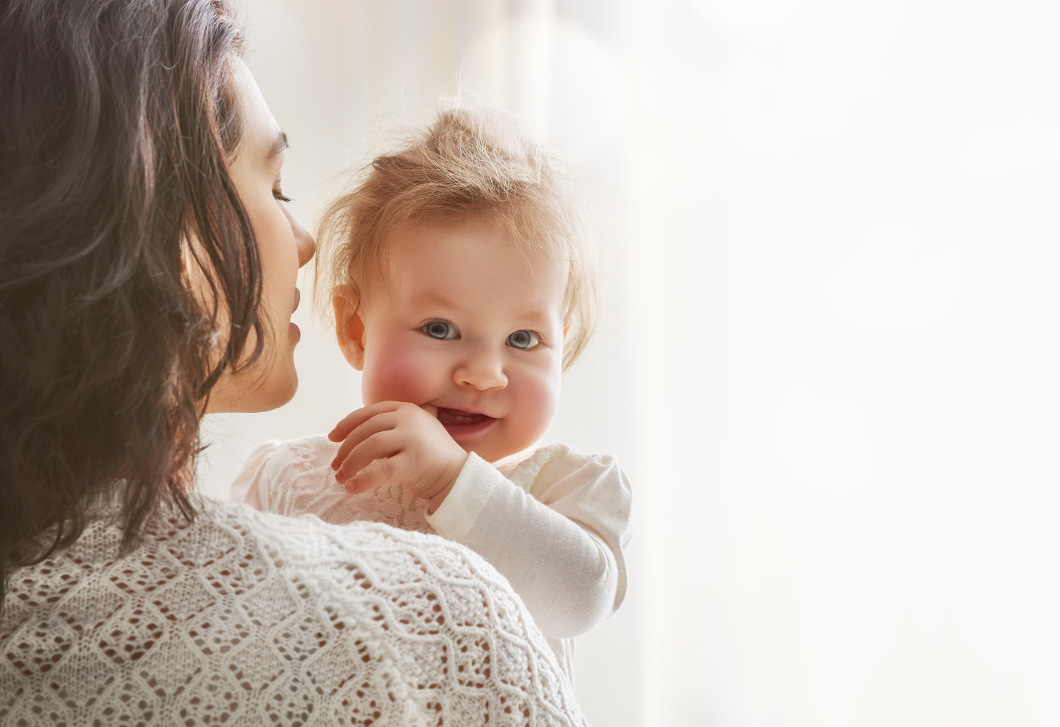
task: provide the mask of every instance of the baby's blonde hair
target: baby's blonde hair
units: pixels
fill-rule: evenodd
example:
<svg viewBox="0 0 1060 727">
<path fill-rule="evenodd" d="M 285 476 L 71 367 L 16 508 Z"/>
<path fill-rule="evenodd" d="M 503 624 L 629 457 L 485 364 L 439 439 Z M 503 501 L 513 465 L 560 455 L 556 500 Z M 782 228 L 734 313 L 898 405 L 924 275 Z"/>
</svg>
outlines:
<svg viewBox="0 0 1060 727">
<path fill-rule="evenodd" d="M 320 249 L 315 280 L 319 304 L 328 299 L 335 284 L 351 285 L 361 297 L 370 281 L 387 278 L 386 243 L 390 233 L 410 221 L 446 223 L 469 215 L 486 214 L 501 223 L 510 241 L 528 255 L 540 254 L 569 264 L 564 304 L 565 337 L 562 369 L 566 370 L 584 350 L 595 328 L 599 302 L 597 270 L 591 233 L 575 183 L 559 162 L 528 136 L 512 113 L 496 109 L 443 108 L 436 121 L 397 152 L 381 155 L 361 172 L 351 190 L 337 198 L 323 214 L 317 237 Z"/>
</svg>

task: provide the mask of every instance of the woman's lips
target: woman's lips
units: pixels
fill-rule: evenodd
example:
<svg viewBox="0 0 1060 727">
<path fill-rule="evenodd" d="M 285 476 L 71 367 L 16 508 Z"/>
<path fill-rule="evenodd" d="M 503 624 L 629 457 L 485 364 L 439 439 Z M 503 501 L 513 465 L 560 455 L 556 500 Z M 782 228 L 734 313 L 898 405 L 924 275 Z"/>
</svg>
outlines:
<svg viewBox="0 0 1060 727">
<path fill-rule="evenodd" d="M 296 324 L 292 322 L 289 322 L 289 334 L 296 342 L 300 340 L 300 330 Z M 291 314 L 297 309 L 300 302 L 300 291 L 295 287 L 294 306 Z"/>
<path fill-rule="evenodd" d="M 476 434 L 488 428 L 496 419 L 484 414 L 448 408 L 439 407 L 437 411 L 437 418 L 450 434 L 454 438 Z"/>
</svg>

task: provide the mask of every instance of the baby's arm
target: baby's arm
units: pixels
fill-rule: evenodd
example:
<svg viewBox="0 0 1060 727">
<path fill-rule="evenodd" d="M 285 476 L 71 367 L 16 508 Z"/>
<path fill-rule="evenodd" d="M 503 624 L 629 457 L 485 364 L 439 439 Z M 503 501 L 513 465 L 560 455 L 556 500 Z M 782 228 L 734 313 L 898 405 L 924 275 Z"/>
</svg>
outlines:
<svg viewBox="0 0 1060 727">
<path fill-rule="evenodd" d="M 558 444 L 539 450 L 508 479 L 476 455 L 470 455 L 449 495 L 427 521 L 440 533 L 477 551 L 509 579 L 546 635 L 560 638 L 582 635 L 612 614 L 625 597 L 626 577 L 623 550 L 632 535 L 631 492 L 628 481 L 610 456 L 591 456 Z"/>
<path fill-rule="evenodd" d="M 611 457 L 585 455 L 560 445 L 540 450 L 506 479 L 495 467 L 460 448 L 431 414 L 409 403 L 384 402 L 354 412 L 336 426 L 328 438 L 342 441 L 331 466 L 337 470 L 335 479 L 357 496 L 389 482 L 400 482 L 409 492 L 428 501 L 427 521 L 436 531 L 477 551 L 509 579 L 547 636 L 561 638 L 583 634 L 613 613 L 624 597 L 626 581 L 623 550 L 632 533 L 631 494 L 628 482 Z"/>
</svg>

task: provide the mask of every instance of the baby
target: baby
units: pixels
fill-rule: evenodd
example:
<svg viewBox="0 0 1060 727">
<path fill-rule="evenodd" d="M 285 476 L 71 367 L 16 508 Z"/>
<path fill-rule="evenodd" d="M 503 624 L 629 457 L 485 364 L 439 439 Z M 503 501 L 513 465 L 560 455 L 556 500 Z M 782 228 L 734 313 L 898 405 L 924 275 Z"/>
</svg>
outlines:
<svg viewBox="0 0 1060 727">
<path fill-rule="evenodd" d="M 573 638 L 602 622 L 620 606 L 627 588 L 623 552 L 632 534 L 631 489 L 612 457 L 586 454 L 561 444 L 531 450 L 550 425 L 559 403 L 561 373 L 580 355 L 593 331 L 597 306 L 595 267 L 586 223 L 555 160 L 527 138 L 507 113 L 497 111 L 444 110 L 428 131 L 400 152 L 377 157 L 353 191 L 337 199 L 322 219 L 317 289 L 330 291 L 340 348 L 349 364 L 361 372 L 364 407 L 350 414 L 327 435 L 259 446 L 232 487 L 233 497 L 263 510 L 291 515 L 311 513 L 333 523 L 375 519 L 402 528 L 438 533 L 478 551 L 510 581 L 547 637 L 568 677 L 572 677 Z"/>
</svg>

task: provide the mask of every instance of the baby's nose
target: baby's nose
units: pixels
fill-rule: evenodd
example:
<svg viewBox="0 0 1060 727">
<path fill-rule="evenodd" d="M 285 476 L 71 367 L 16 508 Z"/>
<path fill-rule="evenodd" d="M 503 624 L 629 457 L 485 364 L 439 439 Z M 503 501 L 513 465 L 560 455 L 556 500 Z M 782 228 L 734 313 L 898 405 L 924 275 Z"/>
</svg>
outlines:
<svg viewBox="0 0 1060 727">
<path fill-rule="evenodd" d="M 508 381 L 500 361 L 491 357 L 482 357 L 467 361 L 456 369 L 453 376 L 457 384 L 471 386 L 482 391 L 507 387 Z"/>
</svg>

